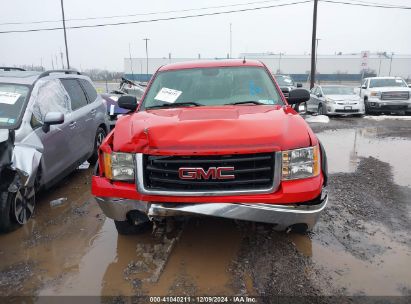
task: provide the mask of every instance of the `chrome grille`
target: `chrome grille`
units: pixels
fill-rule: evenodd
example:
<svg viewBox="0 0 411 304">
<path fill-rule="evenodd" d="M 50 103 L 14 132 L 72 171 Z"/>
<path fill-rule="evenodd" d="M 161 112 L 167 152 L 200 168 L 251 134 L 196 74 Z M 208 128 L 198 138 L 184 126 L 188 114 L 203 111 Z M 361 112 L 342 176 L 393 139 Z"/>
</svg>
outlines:
<svg viewBox="0 0 411 304">
<path fill-rule="evenodd" d="M 399 92 L 393 91 L 395 92 L 382 92 L 381 97 L 382 100 L 408 100 L 409 98 L 409 92 Z"/>
<path fill-rule="evenodd" d="M 280 182 L 281 166 L 281 153 L 266 153 L 199 156 L 161 156 L 137 154 L 137 184 L 139 192 L 147 194 L 182 195 L 222 195 L 239 194 L 270 193 L 275 191 L 278 187 Z M 215 167 L 234 167 L 234 170 L 229 172 L 235 176 L 233 179 L 215 179 L 211 178 L 189 179 L 183 179 L 179 177 L 179 168 L 201 168 L 206 171 Z"/>
</svg>

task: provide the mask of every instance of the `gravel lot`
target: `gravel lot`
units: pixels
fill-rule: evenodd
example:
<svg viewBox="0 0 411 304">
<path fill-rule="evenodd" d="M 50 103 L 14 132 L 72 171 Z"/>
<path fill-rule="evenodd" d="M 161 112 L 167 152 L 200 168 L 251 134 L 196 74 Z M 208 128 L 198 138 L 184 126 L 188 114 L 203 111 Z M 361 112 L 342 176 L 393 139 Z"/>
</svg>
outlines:
<svg viewBox="0 0 411 304">
<path fill-rule="evenodd" d="M 310 296 L 309 301 L 327 303 L 330 299 L 316 296 L 402 296 L 395 301 L 405 303 L 411 301 L 411 237 L 409 233 L 411 229 L 411 122 L 410 117 L 397 117 L 357 118 L 343 117 L 331 119 L 329 123 L 309 123 L 324 145 L 328 154 L 330 175 L 328 190 L 330 197 L 329 204 L 314 231 L 308 234 L 274 232 L 269 225 L 265 225 L 211 218 L 193 218 L 175 227 L 169 235 L 161 239 L 154 239 L 149 232 L 136 236 L 117 236 L 113 222 L 104 217 L 90 193 L 90 179 L 92 169 L 78 170 L 50 191 L 40 194 L 38 208 L 34 218 L 22 229 L 6 235 L 0 235 L 0 295 L 111 295 L 227 295 Z M 50 207 L 49 201 L 67 196 L 66 203 L 58 207 Z"/>
</svg>

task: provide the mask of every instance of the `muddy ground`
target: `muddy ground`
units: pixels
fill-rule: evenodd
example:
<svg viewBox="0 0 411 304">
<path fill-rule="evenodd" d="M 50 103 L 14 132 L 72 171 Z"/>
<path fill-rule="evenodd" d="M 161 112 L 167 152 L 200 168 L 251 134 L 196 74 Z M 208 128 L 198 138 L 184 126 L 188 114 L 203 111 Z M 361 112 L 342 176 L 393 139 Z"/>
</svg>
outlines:
<svg viewBox="0 0 411 304">
<path fill-rule="evenodd" d="M 323 143 L 328 154 L 330 175 L 328 188 L 330 197 L 329 204 L 313 232 L 306 234 L 273 232 L 272 226 L 212 218 L 192 218 L 177 226 L 172 233 L 161 239 L 154 239 L 149 232 L 134 236 L 118 236 L 112 221 L 105 218 L 90 194 L 91 169 L 77 170 L 54 188 L 39 195 L 35 217 L 22 229 L 0 236 L 0 295 L 26 295 L 31 296 L 54 295 L 96 295 L 100 296 L 143 295 L 221 295 L 310 296 L 312 302 L 329 302 L 330 298 L 319 298 L 316 296 L 402 296 L 400 300 L 405 303 L 411 300 L 411 120 L 387 118 L 347 118 L 334 118 L 328 123 L 310 123 L 313 129 Z M 66 202 L 58 207 L 50 207 L 50 200 L 66 197 Z"/>
</svg>

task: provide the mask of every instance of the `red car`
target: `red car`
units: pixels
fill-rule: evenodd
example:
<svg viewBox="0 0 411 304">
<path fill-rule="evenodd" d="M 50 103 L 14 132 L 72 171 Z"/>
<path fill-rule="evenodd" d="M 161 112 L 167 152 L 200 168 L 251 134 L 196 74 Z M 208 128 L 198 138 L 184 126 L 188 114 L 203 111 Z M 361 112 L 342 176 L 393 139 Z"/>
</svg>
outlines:
<svg viewBox="0 0 411 304">
<path fill-rule="evenodd" d="M 309 92 L 303 89 L 292 90 L 286 100 L 272 75 L 263 63 L 250 60 L 220 60 L 177 63 L 161 67 L 152 78 L 139 105 L 134 96 L 121 96 L 118 105 L 133 112 L 118 119 L 116 127 L 106 138 L 100 148 L 98 167 L 92 181 L 92 191 L 105 215 L 114 220 L 119 234 L 127 234 L 140 231 L 150 220 L 161 226 L 166 218 L 187 215 L 207 215 L 241 220 L 271 223 L 278 230 L 294 229 L 299 230 L 312 229 L 327 203 L 327 166 L 325 152 L 316 136 L 301 116 L 289 106 L 307 101 L 310 97 Z"/>
</svg>

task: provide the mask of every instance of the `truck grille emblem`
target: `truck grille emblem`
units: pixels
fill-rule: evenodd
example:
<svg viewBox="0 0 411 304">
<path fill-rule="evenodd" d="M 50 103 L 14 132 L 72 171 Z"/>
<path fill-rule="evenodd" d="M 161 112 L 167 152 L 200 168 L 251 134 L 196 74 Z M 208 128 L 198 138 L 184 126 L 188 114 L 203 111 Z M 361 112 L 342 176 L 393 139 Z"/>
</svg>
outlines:
<svg viewBox="0 0 411 304">
<path fill-rule="evenodd" d="M 186 167 L 182 167 L 178 169 L 180 179 L 188 180 L 201 179 L 207 180 L 211 179 L 216 180 L 221 180 L 234 179 L 236 175 L 228 173 L 234 171 L 234 167 L 211 167 L 206 170 L 202 168 Z"/>
</svg>

